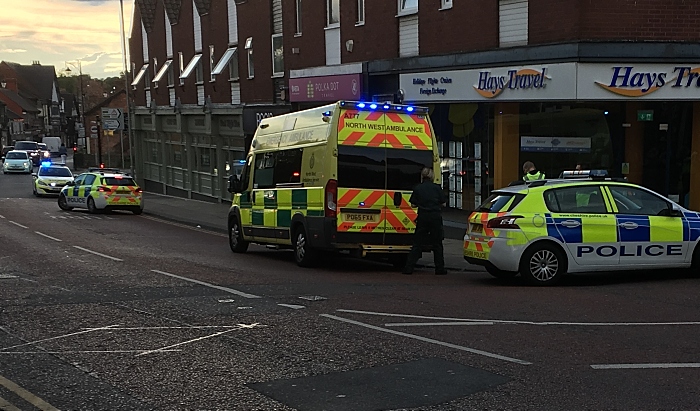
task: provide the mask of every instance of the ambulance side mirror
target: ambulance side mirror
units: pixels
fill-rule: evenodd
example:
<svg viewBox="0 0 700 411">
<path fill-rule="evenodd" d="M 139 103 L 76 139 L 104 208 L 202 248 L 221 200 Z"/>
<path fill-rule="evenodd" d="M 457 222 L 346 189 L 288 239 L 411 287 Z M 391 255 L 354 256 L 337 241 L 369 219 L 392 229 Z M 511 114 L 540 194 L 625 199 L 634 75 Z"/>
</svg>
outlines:
<svg viewBox="0 0 700 411">
<path fill-rule="evenodd" d="M 231 193 L 239 193 L 241 192 L 240 187 L 241 183 L 239 177 L 236 175 L 230 175 L 228 179 L 228 192 Z"/>
</svg>

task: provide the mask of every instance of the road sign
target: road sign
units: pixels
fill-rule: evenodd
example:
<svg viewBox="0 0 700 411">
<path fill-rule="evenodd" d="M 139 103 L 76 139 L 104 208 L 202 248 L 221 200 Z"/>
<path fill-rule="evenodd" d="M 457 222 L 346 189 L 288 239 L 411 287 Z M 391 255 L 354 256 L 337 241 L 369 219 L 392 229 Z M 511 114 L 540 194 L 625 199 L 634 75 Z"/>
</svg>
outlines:
<svg viewBox="0 0 700 411">
<path fill-rule="evenodd" d="M 95 139 L 99 138 L 98 137 L 97 133 L 93 133 L 89 136 L 92 138 Z"/>
<path fill-rule="evenodd" d="M 91 133 L 97 133 L 98 131 L 98 127 L 94 125 L 93 127 L 92 125 L 90 129 Z"/>
<path fill-rule="evenodd" d="M 102 117 L 102 126 L 104 130 L 124 130 L 124 118 L 122 109 L 116 108 L 112 108 L 104 107 L 101 109 Z"/>
</svg>

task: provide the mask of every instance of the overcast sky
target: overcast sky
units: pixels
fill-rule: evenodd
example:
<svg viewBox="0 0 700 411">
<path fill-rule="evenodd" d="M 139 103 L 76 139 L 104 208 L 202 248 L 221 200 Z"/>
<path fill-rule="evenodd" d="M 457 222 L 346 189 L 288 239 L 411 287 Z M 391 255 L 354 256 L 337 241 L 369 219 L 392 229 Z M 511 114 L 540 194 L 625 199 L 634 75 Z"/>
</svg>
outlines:
<svg viewBox="0 0 700 411">
<path fill-rule="evenodd" d="M 38 60 L 43 65 L 53 65 L 59 73 L 67 67 L 67 62 L 76 66 L 68 65 L 77 75 L 77 59 L 81 60 L 83 74 L 89 74 L 94 78 L 102 78 L 116 76 L 123 70 L 123 62 L 120 32 L 119 0 L 0 0 L 0 56 L 0 60 L 29 65 Z M 124 12 L 128 37 L 132 14 L 133 0 L 124 0 Z"/>
</svg>

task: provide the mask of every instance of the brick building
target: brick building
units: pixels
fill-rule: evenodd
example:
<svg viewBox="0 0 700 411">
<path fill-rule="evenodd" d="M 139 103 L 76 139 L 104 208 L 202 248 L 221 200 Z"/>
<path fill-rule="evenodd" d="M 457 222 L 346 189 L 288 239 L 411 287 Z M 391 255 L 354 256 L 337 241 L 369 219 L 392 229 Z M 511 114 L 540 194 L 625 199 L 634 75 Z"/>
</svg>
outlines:
<svg viewBox="0 0 700 411">
<path fill-rule="evenodd" d="M 580 163 L 627 177 L 696 209 L 700 207 L 700 160 L 696 154 L 700 147 L 700 31 L 700 2 L 685 0 L 494 0 L 474 2 L 445 0 L 367 1 L 363 0 L 138 0 L 130 43 L 136 101 L 135 124 L 141 176 L 147 188 L 194 197 L 225 198 L 224 181 L 231 164 L 242 158 L 259 118 L 341 99 L 395 100 L 428 106 L 442 151 L 444 184 L 453 208 L 473 209 L 490 190 L 520 178 L 520 164 L 530 159 L 551 177 Z"/>
</svg>

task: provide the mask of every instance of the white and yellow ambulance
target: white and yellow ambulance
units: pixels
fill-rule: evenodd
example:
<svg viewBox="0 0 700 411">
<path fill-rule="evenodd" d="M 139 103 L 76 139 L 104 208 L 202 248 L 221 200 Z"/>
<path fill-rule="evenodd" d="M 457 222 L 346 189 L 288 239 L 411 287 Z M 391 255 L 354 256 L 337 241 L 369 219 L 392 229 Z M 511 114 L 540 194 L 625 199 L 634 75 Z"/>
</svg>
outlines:
<svg viewBox="0 0 700 411">
<path fill-rule="evenodd" d="M 229 178 L 229 191 L 235 193 L 228 219 L 230 247 L 235 252 L 246 252 L 249 242 L 294 249 L 296 262 L 301 266 L 312 265 L 322 250 L 345 250 L 361 256 L 371 254 L 387 256 L 398 266 L 402 265 L 409 250 L 415 229 L 416 211 L 408 202 L 414 186 L 420 183 L 422 167 L 433 167 L 436 176 L 441 176 L 437 146 L 427 108 L 393 104 L 341 101 L 333 104 L 265 119 L 259 124 L 241 175 Z"/>
</svg>

